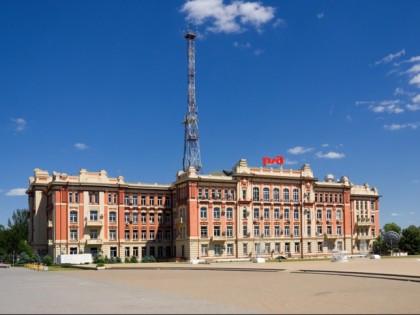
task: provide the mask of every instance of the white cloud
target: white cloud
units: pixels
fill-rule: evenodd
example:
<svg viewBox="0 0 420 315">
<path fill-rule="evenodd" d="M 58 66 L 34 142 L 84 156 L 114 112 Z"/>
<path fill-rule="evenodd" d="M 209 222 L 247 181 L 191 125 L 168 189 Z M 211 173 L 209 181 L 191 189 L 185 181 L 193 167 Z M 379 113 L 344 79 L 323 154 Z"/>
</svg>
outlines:
<svg viewBox="0 0 420 315">
<path fill-rule="evenodd" d="M 316 15 L 318 19 L 320 19 L 324 18 L 324 12 L 321 12 Z"/>
<path fill-rule="evenodd" d="M 14 124 L 14 130 L 17 132 L 21 132 L 25 130 L 27 125 L 27 123 L 25 119 L 21 118 L 16 118 L 18 119 L 12 119 L 12 121 Z"/>
<path fill-rule="evenodd" d="M 74 147 L 79 150 L 84 150 L 88 149 L 88 146 L 86 144 L 82 143 L 77 143 L 73 145 L 75 146 Z"/>
<path fill-rule="evenodd" d="M 404 112 L 404 109 L 403 109 L 396 105 L 380 105 L 376 106 L 372 106 L 371 109 L 373 112 L 378 113 L 383 113 L 383 112 L 399 114 Z"/>
<path fill-rule="evenodd" d="M 420 126 L 420 123 L 418 122 L 414 123 L 398 124 L 396 124 L 394 123 L 390 125 L 384 125 L 384 129 L 390 130 L 391 131 L 395 131 L 407 128 L 416 129 Z"/>
<path fill-rule="evenodd" d="M 417 94 L 413 99 L 412 97 L 412 101 L 415 103 L 420 103 L 420 94 Z"/>
<path fill-rule="evenodd" d="M 413 66 L 408 70 L 407 71 L 408 74 L 415 74 L 420 72 L 420 64 L 416 64 Z"/>
<path fill-rule="evenodd" d="M 398 217 L 403 215 L 400 213 L 394 213 L 396 212 L 392 213 L 391 214 L 392 217 Z"/>
<path fill-rule="evenodd" d="M 204 24 L 208 20 L 211 24 L 207 28 L 208 31 L 218 33 L 237 33 L 245 31 L 244 25 L 251 25 L 259 31 L 261 30 L 261 26 L 274 18 L 274 8 L 269 6 L 265 6 L 258 2 L 234 0 L 229 4 L 224 4 L 224 0 L 186 0 L 180 11 L 187 14 L 187 19 L 192 21 L 198 25 Z"/>
<path fill-rule="evenodd" d="M 413 85 L 417 85 L 420 89 L 420 73 L 416 75 L 412 77 L 412 78 L 409 82 L 409 84 Z"/>
<path fill-rule="evenodd" d="M 329 147 L 329 144 L 323 144 L 320 146 L 324 148 Z"/>
<path fill-rule="evenodd" d="M 406 108 L 411 111 L 415 111 L 420 110 L 420 104 L 415 104 L 413 105 L 409 104 L 408 104 L 407 103 Z"/>
<path fill-rule="evenodd" d="M 414 56 L 416 57 L 412 57 L 407 61 L 410 62 L 416 62 L 420 61 L 420 56 Z"/>
<path fill-rule="evenodd" d="M 331 151 L 329 152 L 324 154 L 321 152 L 317 152 L 316 155 L 318 158 L 333 159 L 340 159 L 345 157 L 346 156 L 342 153 L 339 153 Z"/>
<path fill-rule="evenodd" d="M 7 192 L 6 193 L 7 196 L 23 196 L 27 194 L 25 193 L 27 189 L 25 188 L 14 188 L 16 189 L 12 189 Z"/>
<path fill-rule="evenodd" d="M 264 53 L 264 50 L 260 49 L 256 49 L 253 53 L 254 53 L 254 55 L 258 56 Z"/>
<path fill-rule="evenodd" d="M 291 148 L 287 150 L 287 154 L 288 153 L 295 155 L 303 154 L 309 152 L 313 150 L 313 148 L 306 148 L 301 146 L 298 146 Z"/>
<path fill-rule="evenodd" d="M 375 65 L 388 63 L 392 61 L 392 60 L 401 56 L 405 54 L 405 50 L 403 48 L 402 50 L 396 53 L 391 53 L 385 57 L 380 60 L 375 62 Z"/>
<path fill-rule="evenodd" d="M 273 27 L 281 27 L 286 28 L 287 26 L 287 22 L 283 19 L 278 18 L 273 24 Z"/>
<path fill-rule="evenodd" d="M 287 159 L 285 159 L 283 164 L 286 165 L 295 165 L 299 162 L 291 160 Z"/>
<path fill-rule="evenodd" d="M 236 48 L 251 48 L 251 44 L 247 42 L 248 43 L 243 44 L 239 43 L 235 41 L 234 40 L 233 45 Z"/>
</svg>

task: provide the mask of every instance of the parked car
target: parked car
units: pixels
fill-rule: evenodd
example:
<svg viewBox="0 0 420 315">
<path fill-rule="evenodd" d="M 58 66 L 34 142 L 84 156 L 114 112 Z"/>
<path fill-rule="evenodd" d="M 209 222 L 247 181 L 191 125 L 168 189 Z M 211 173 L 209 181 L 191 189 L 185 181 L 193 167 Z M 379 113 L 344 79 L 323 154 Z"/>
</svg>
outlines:
<svg viewBox="0 0 420 315">
<path fill-rule="evenodd" d="M 285 256 L 281 255 L 274 257 L 275 260 L 287 259 Z"/>
</svg>

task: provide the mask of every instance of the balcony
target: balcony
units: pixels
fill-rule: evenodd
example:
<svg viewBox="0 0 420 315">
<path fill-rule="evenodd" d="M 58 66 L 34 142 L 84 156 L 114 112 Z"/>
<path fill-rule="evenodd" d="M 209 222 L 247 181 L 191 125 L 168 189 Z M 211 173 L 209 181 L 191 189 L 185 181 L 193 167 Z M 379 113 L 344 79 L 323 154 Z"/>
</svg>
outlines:
<svg viewBox="0 0 420 315">
<path fill-rule="evenodd" d="M 374 236 L 370 235 L 358 235 L 354 238 L 357 240 L 370 240 L 374 239 Z"/>
<path fill-rule="evenodd" d="M 227 238 L 226 236 L 212 236 L 210 239 L 210 241 L 215 242 L 224 242 L 228 239 Z"/>
<path fill-rule="evenodd" d="M 354 224 L 358 226 L 363 226 L 367 227 L 372 225 L 372 222 L 370 220 L 366 219 L 361 219 L 359 220 Z"/>
<path fill-rule="evenodd" d="M 103 240 L 101 239 L 87 239 L 86 241 L 86 245 L 101 245 L 103 244 Z"/>
<path fill-rule="evenodd" d="M 103 221 L 101 220 L 92 221 L 90 220 L 86 220 L 86 226 L 89 227 L 96 227 L 101 226 L 103 225 Z"/>
<path fill-rule="evenodd" d="M 325 239 L 330 240 L 334 240 L 340 237 L 340 235 L 334 234 L 324 234 Z"/>
</svg>

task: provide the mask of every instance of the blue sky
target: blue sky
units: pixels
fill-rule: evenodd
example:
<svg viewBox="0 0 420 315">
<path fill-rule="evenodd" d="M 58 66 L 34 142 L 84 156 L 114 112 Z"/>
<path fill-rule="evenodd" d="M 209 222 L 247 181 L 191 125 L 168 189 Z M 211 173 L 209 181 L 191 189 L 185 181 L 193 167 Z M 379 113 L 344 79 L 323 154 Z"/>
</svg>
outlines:
<svg viewBox="0 0 420 315">
<path fill-rule="evenodd" d="M 182 121 L 187 109 L 187 77 L 186 42 L 182 35 L 189 19 L 195 22 L 199 33 L 196 43 L 196 94 L 199 118 L 201 156 L 204 173 L 225 169 L 230 170 L 239 159 L 246 158 L 250 166 L 262 166 L 262 157 L 283 155 L 286 161 L 284 168 L 298 168 L 308 162 L 319 179 L 331 172 L 335 177 L 348 176 L 351 182 L 377 187 L 381 196 L 381 225 L 394 221 L 404 228 L 411 224 L 420 225 L 420 40 L 420 1 L 373 0 L 331 1 L 270 0 L 254 1 L 201 0 L 41 1 L 2 0 L 0 4 L 0 143 L 2 150 L 0 168 L 0 224 L 6 225 L 14 210 L 28 207 L 24 192 L 35 168 L 77 175 L 82 168 L 92 171 L 106 170 L 111 177 L 124 176 L 127 182 L 171 183 L 182 166 L 184 133 Z"/>
</svg>

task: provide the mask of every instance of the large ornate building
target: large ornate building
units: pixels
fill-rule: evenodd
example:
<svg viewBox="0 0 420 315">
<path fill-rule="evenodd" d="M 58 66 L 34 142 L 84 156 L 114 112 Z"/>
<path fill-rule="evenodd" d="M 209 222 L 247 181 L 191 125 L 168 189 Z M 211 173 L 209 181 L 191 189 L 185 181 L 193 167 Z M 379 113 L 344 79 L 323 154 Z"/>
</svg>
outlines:
<svg viewBox="0 0 420 315">
<path fill-rule="evenodd" d="M 153 256 L 157 258 L 217 259 L 249 258 L 261 253 L 267 257 L 281 255 L 300 258 L 329 256 L 335 250 L 344 250 L 351 254 L 367 253 L 371 248 L 373 240 L 379 232 L 379 195 L 377 189 L 367 185 L 353 185 L 346 176 L 337 180 L 331 175 L 327 175 L 323 181 L 316 179 L 308 163 L 295 170 L 286 170 L 279 167 L 249 167 L 246 160 L 242 159 L 229 171 L 222 171 L 204 175 L 198 174 L 192 166 L 186 171 L 179 171 L 175 182 L 169 185 L 136 183 L 126 183 L 122 176 L 115 178 L 108 177 L 106 171 L 92 172 L 82 169 L 77 176 L 54 172 L 51 176 L 46 171 L 35 169 L 34 176 L 29 178 L 29 243 L 42 255 L 48 254 L 55 258 L 61 254 L 89 253 L 111 257 L 135 257 Z"/>
</svg>

